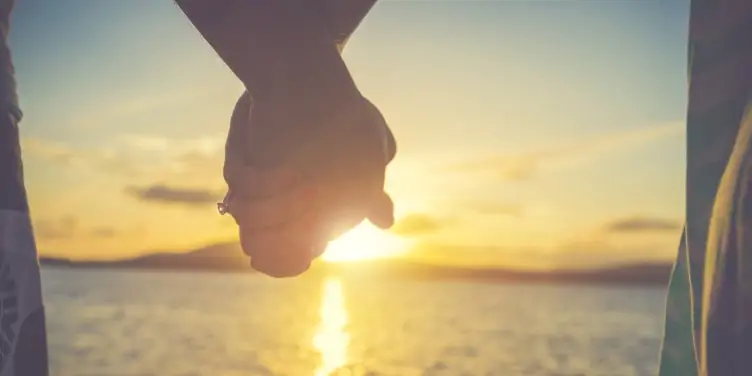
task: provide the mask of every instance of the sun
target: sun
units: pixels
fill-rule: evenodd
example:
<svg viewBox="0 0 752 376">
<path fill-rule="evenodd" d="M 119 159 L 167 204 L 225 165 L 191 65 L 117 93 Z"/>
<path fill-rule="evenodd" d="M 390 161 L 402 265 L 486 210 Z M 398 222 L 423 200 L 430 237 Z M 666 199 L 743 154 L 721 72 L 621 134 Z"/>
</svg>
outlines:
<svg viewBox="0 0 752 376">
<path fill-rule="evenodd" d="M 335 240 L 330 242 L 322 257 L 323 261 L 334 262 L 361 261 L 396 256 L 405 253 L 408 247 L 408 242 L 402 238 L 375 227 L 366 220 L 348 232 L 347 232 Z"/>
</svg>

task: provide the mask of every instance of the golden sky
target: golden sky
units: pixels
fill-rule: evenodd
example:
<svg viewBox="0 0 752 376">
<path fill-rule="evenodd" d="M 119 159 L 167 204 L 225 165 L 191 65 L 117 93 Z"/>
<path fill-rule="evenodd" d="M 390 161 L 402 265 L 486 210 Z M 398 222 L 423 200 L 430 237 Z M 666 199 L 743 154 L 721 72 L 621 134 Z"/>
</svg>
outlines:
<svg viewBox="0 0 752 376">
<path fill-rule="evenodd" d="M 388 237 L 365 228 L 358 230 L 390 247 L 410 248 L 409 256 L 443 263 L 532 267 L 585 266 L 614 262 L 672 260 L 676 251 L 683 214 L 685 73 L 687 8 L 658 2 L 385 2 L 378 4 L 349 43 L 344 56 L 361 90 L 381 108 L 398 140 L 399 154 L 388 170 L 387 186 L 397 205 L 398 222 Z M 18 3 L 12 36 L 24 117 L 22 130 L 27 182 L 41 254 L 81 258 L 121 258 L 152 251 L 183 251 L 236 238 L 233 220 L 216 215 L 214 202 L 224 193 L 221 175 L 222 149 L 230 112 L 242 87 L 171 2 L 61 2 L 39 11 L 33 0 Z"/>
</svg>

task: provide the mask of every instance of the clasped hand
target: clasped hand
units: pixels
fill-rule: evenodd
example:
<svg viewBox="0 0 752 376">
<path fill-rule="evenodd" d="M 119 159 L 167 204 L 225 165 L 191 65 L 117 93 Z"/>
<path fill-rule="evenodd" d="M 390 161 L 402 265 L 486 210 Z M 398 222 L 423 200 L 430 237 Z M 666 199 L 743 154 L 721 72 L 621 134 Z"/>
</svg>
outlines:
<svg viewBox="0 0 752 376">
<path fill-rule="evenodd" d="M 277 137 L 263 137 L 271 133 L 252 132 L 265 112 L 284 110 L 279 108 L 265 108 L 262 104 L 252 107 L 247 92 L 239 100 L 232 115 L 230 135 L 227 142 L 224 175 L 230 191 L 226 200 L 227 209 L 238 225 L 240 241 L 243 250 L 251 259 L 251 266 L 258 271 L 274 277 L 287 277 L 301 274 L 309 268 L 312 261 L 323 253 L 329 241 L 367 219 L 376 226 L 387 230 L 393 223 L 393 202 L 384 191 L 385 168 L 397 152 L 394 138 L 379 110 L 364 97 L 339 110 L 329 118 L 329 123 L 313 128 L 301 138 L 290 133 L 291 129 L 277 128 L 274 133 Z M 248 144 L 253 146 L 256 159 L 247 157 Z M 267 154 L 278 156 L 282 158 L 265 158 Z M 300 142 L 283 142 L 288 139 Z"/>
</svg>

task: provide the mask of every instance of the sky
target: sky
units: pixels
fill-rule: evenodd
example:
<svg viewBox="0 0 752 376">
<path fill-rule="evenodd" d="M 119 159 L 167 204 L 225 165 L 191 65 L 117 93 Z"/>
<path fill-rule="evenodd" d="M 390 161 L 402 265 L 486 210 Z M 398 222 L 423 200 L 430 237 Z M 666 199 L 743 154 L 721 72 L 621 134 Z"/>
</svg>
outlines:
<svg viewBox="0 0 752 376">
<path fill-rule="evenodd" d="M 349 42 L 343 55 L 360 90 L 382 110 L 398 141 L 398 156 L 388 168 L 387 189 L 395 201 L 398 221 L 391 233 L 378 235 L 406 241 L 405 257 L 441 263 L 548 268 L 593 266 L 613 263 L 672 260 L 676 253 L 684 211 L 687 1 L 536 1 L 384 0 L 377 4 Z M 11 39 L 24 118 L 21 124 L 27 183 L 40 254 L 81 259 L 122 258 L 153 251 L 184 251 L 237 238 L 233 220 L 216 215 L 215 200 L 223 195 L 222 150 L 230 112 L 243 87 L 171 1 L 26 0 L 18 2 L 12 21 Z"/>
</svg>

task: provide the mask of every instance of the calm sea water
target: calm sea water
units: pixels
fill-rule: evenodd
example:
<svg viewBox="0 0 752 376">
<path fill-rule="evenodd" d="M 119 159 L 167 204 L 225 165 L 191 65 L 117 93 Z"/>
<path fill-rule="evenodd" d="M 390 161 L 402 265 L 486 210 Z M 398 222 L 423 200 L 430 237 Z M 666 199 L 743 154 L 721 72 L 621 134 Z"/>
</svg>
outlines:
<svg viewBox="0 0 752 376">
<path fill-rule="evenodd" d="M 546 375 L 629 376 L 655 374 L 663 320 L 664 290 L 647 288 L 607 288 L 572 286 L 520 285 L 368 279 L 309 278 L 279 281 L 258 276 L 199 273 L 166 273 L 52 269 L 43 270 L 45 300 L 47 305 L 52 376 L 196 375 L 201 376 L 270 375 L 308 376 L 341 375 L 388 375 L 399 376 L 426 375 Z"/>
</svg>

